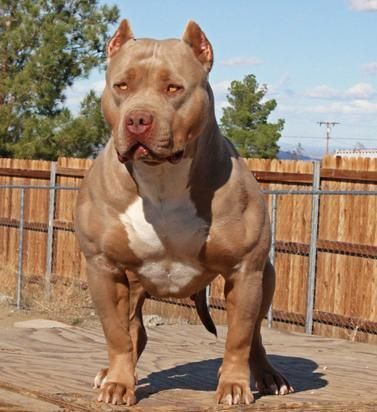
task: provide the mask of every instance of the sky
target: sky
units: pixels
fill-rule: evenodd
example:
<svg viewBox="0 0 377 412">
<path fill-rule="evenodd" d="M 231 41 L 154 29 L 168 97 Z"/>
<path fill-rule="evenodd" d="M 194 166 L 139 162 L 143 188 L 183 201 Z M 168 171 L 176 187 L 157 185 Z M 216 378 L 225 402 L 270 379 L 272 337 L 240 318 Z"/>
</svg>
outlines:
<svg viewBox="0 0 377 412">
<path fill-rule="evenodd" d="M 192 19 L 199 24 L 214 48 L 215 62 L 209 78 L 215 95 L 217 118 L 221 118 L 223 108 L 227 102 L 226 96 L 231 80 L 241 80 L 248 74 L 254 74 L 259 84 L 268 86 L 267 99 L 276 99 L 277 107 L 270 118 L 271 122 L 281 117 L 286 121 L 279 144 L 283 150 L 291 150 L 301 143 L 307 156 L 317 156 L 324 152 L 326 127 L 317 123 L 325 121 L 338 122 L 331 131 L 330 152 L 340 148 L 351 149 L 360 144 L 367 148 L 377 148 L 377 0 L 190 0 L 186 1 L 172 0 L 108 0 L 99 4 L 117 5 L 120 10 L 120 16 L 129 20 L 135 37 L 168 38 L 180 38 L 188 21 Z M 67 92 L 67 104 L 73 111 L 78 110 L 80 101 L 91 87 L 101 94 L 104 84 L 104 72 L 93 71 L 89 79 L 79 80 Z M 114 32 L 118 25 L 114 25 L 109 32 Z"/>
</svg>

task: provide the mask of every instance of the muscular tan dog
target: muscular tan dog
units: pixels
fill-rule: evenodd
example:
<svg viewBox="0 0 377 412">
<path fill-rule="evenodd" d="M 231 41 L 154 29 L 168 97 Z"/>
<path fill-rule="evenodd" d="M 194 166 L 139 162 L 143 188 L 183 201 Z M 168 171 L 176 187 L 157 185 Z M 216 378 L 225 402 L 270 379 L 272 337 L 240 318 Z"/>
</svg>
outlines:
<svg viewBox="0 0 377 412">
<path fill-rule="evenodd" d="M 250 172 L 229 141 L 221 135 L 215 118 L 213 96 L 207 79 L 213 62 L 213 52 L 209 41 L 196 23 L 189 22 L 181 40 L 174 39 L 159 41 L 148 39 L 134 39 L 128 22 L 124 20 L 109 43 L 106 85 L 102 98 L 103 113 L 112 130 L 112 136 L 104 150 L 97 158 L 84 181 L 78 199 L 76 218 L 77 237 L 87 260 L 89 288 L 104 329 L 109 353 L 109 368 L 100 370 L 95 379 L 95 386 L 100 388 L 99 400 L 109 403 L 131 405 L 135 403 L 135 365 L 146 344 L 146 335 L 142 320 L 141 308 L 146 294 L 162 297 L 195 297 L 199 309 L 202 305 L 203 290 L 220 272 L 225 279 L 225 291 L 228 319 L 228 330 L 224 358 L 220 369 L 217 396 L 218 403 L 235 404 L 250 403 L 254 400 L 250 388 L 250 371 L 260 391 L 285 395 L 293 390 L 287 381 L 267 360 L 260 333 L 261 324 L 273 296 L 275 273 L 268 259 L 270 240 L 270 224 L 263 196 Z"/>
</svg>

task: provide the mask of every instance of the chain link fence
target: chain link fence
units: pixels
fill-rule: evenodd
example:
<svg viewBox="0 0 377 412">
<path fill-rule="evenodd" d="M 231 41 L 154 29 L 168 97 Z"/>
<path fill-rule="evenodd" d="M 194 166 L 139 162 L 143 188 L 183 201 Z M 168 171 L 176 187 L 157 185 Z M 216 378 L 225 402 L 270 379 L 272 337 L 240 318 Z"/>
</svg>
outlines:
<svg viewBox="0 0 377 412">
<path fill-rule="evenodd" d="M 270 258 L 277 269 L 277 285 L 274 300 L 268 314 L 267 325 L 292 325 L 307 333 L 330 334 L 329 329 L 342 331 L 337 336 L 353 339 L 359 334 L 377 335 L 377 218 L 377 190 L 320 190 L 314 183 L 313 190 L 264 190 L 270 209 L 272 236 Z M 79 251 L 74 235 L 73 219 L 74 205 L 78 188 L 52 185 L 41 186 L 11 185 L 0 185 L 0 237 L 1 279 L 0 294 L 7 295 L 3 289 L 7 282 L 14 293 L 9 297 L 18 309 L 27 304 L 24 292 L 26 283 L 37 285 L 48 297 L 57 281 L 72 281 L 85 289 L 85 262 Z M 212 309 L 226 309 L 222 288 L 224 281 L 220 278 L 215 280 L 208 290 L 208 303 Z M 193 305 L 188 301 L 179 301 L 179 305 Z"/>
</svg>

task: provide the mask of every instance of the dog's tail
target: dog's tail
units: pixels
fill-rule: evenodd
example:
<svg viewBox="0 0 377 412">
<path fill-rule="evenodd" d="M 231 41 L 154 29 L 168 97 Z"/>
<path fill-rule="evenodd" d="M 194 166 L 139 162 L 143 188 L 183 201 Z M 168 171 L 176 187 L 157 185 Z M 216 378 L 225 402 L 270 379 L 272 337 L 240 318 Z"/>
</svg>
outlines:
<svg viewBox="0 0 377 412">
<path fill-rule="evenodd" d="M 209 332 L 213 334 L 217 337 L 217 332 L 216 327 L 211 317 L 207 304 L 206 290 L 205 288 L 191 296 L 191 299 L 194 300 L 195 306 L 200 319 L 205 327 Z"/>
</svg>

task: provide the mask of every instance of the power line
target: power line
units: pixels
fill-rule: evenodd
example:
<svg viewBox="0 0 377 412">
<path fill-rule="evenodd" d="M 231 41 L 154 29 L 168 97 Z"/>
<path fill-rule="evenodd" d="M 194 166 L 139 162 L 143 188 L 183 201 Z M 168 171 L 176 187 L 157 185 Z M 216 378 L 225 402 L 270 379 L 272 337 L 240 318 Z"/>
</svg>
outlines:
<svg viewBox="0 0 377 412">
<path fill-rule="evenodd" d="M 335 126 L 336 125 L 340 123 L 338 122 L 320 121 L 321 122 L 317 122 L 320 126 L 325 125 L 326 127 L 326 156 L 329 152 L 329 147 L 330 135 L 331 131 Z"/>
<path fill-rule="evenodd" d="M 332 140 L 350 140 L 375 141 L 377 144 L 377 136 L 376 138 L 364 137 L 331 137 Z M 286 139 L 319 139 L 322 137 L 318 136 L 312 136 L 292 135 L 284 135 L 280 137 Z"/>
<path fill-rule="evenodd" d="M 362 127 L 365 128 L 371 128 L 375 129 L 377 128 L 377 124 L 369 123 L 369 122 L 367 123 L 363 123 Z M 356 124 L 354 123 L 350 123 L 346 122 L 346 123 L 342 121 L 342 125 L 348 126 L 355 127 Z"/>
</svg>

